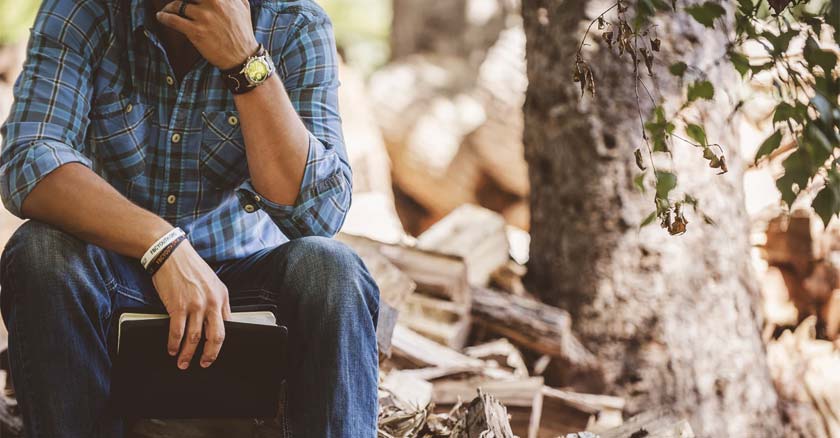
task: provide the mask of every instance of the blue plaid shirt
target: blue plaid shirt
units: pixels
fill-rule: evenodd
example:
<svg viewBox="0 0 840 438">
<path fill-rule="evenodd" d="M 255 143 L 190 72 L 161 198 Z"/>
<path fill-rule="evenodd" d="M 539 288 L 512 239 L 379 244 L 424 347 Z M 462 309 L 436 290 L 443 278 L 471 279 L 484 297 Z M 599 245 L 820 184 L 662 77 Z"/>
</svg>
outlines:
<svg viewBox="0 0 840 438">
<path fill-rule="evenodd" d="M 24 199 L 41 179 L 63 164 L 75 162 L 91 167 L 127 198 L 185 230 L 197 251 L 209 262 L 236 259 L 301 236 L 335 234 L 342 224 L 351 199 L 351 173 L 344 146 L 337 100 L 337 58 L 331 24 L 325 12 L 311 0 L 285 1 L 250 1 L 256 39 L 268 49 L 297 112 L 310 132 L 308 160 L 298 198 L 294 205 L 278 205 L 258 195 L 250 182 L 243 137 L 232 95 L 224 85 L 218 70 L 202 59 L 179 84 L 155 30 L 160 26 L 144 0 L 45 0 L 33 27 L 24 70 L 15 85 L 15 103 L 0 133 L 4 137 L 0 159 L 0 192 L 5 207 L 18 216 Z"/>
</svg>

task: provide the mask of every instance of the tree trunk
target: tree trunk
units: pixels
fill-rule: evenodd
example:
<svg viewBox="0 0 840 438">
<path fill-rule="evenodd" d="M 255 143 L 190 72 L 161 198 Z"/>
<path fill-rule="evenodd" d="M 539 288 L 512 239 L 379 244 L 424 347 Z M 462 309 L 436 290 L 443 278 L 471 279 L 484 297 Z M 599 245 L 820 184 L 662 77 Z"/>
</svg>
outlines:
<svg viewBox="0 0 840 438">
<path fill-rule="evenodd" d="M 609 7 L 608 3 L 583 0 L 524 0 L 529 87 L 525 107 L 525 150 L 530 169 L 532 246 L 528 280 L 532 292 L 572 313 L 575 331 L 604 367 L 603 382 L 551 382 L 571 385 L 602 384 L 607 392 L 628 398 L 628 415 L 664 406 L 688 417 L 697 436 L 752 436 L 773 437 L 782 435 L 777 396 L 768 373 L 764 347 L 759 334 L 758 292 L 749 261 L 748 225 L 741 183 L 743 162 L 737 156 L 736 137 L 727 124 L 733 99 L 724 92 L 732 83 L 731 67 L 714 65 L 725 53 L 726 35 L 691 23 L 683 11 L 660 22 L 656 31 L 662 40 L 662 53 L 656 56 L 665 66 L 680 59 L 706 73 L 718 90 L 715 101 L 701 104 L 693 118 L 704 123 L 711 141 L 723 144 L 731 172 L 717 177 L 694 147 L 675 143 L 673 167 L 680 179 L 680 188 L 700 199 L 703 210 L 718 223 L 714 227 L 690 216 L 687 234 L 673 237 L 656 225 L 639 230 L 638 225 L 653 209 L 653 191 L 642 194 L 634 188 L 633 177 L 638 174 L 632 152 L 643 145 L 631 64 L 626 54 L 622 59 L 593 40 L 585 47 L 585 57 L 590 60 L 598 83 L 598 96 L 582 98 L 572 78 L 576 47 L 590 19 Z M 682 95 L 680 86 L 660 65 L 657 82 L 666 101 L 678 106 Z M 650 114 L 651 106 L 643 103 L 642 114 Z M 642 63 L 643 77 L 650 86 L 651 81 Z M 658 161 L 659 170 L 671 164 Z"/>
</svg>

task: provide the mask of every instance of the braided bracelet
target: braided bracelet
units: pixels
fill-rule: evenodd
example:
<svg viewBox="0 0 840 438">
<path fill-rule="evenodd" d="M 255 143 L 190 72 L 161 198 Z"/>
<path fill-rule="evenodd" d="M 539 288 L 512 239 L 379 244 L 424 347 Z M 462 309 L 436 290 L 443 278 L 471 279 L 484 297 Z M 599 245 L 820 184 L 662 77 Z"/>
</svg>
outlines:
<svg viewBox="0 0 840 438">
<path fill-rule="evenodd" d="M 151 276 L 155 274 L 171 255 L 174 251 L 186 238 L 186 234 L 181 234 L 174 240 L 156 254 L 156 255 L 145 268 L 147 273 Z"/>
</svg>

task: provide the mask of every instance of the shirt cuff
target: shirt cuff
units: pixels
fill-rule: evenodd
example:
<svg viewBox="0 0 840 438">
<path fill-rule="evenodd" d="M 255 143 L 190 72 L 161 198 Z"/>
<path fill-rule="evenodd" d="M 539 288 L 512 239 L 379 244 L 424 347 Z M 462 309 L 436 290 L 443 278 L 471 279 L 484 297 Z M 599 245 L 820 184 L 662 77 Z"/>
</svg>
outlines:
<svg viewBox="0 0 840 438">
<path fill-rule="evenodd" d="M 319 140 L 310 133 L 310 144 L 307 161 L 297 199 L 293 205 L 280 204 L 267 199 L 254 188 L 252 181 L 248 179 L 237 188 L 236 193 L 241 206 L 246 213 L 253 213 L 261 209 L 268 214 L 288 238 L 294 238 L 308 235 L 313 227 L 313 207 L 333 196 L 340 191 L 349 189 L 344 186 L 345 175 L 340 167 L 336 166 L 337 160 L 325 160 L 319 158 L 324 156 L 324 147 Z"/>
<path fill-rule="evenodd" d="M 19 154 L 14 158 L 0 167 L 0 192 L 4 206 L 15 216 L 22 217 L 21 208 L 25 199 L 38 183 L 53 171 L 63 165 L 76 162 L 80 163 L 90 168 L 92 164 L 91 160 L 79 151 L 61 142 L 49 140 L 40 140 L 25 147 L 26 151 Z"/>
</svg>

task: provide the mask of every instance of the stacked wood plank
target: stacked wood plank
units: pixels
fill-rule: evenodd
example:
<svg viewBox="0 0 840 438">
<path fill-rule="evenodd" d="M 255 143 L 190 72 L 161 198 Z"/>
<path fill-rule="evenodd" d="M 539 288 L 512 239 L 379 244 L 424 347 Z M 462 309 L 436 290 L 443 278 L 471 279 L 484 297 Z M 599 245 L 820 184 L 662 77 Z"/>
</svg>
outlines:
<svg viewBox="0 0 840 438">
<path fill-rule="evenodd" d="M 766 222 L 761 249 L 762 261 L 766 262 L 762 284 L 765 320 L 764 335 L 767 343 L 768 363 L 773 380 L 781 400 L 780 405 L 788 419 L 789 434 L 816 438 L 840 436 L 840 424 L 838 416 L 840 404 L 836 389 L 840 384 L 836 372 L 840 367 L 840 257 L 840 227 L 835 221 L 826 229 L 811 211 L 797 210 L 790 214 L 781 214 Z"/>
<path fill-rule="evenodd" d="M 510 276 L 523 275 L 525 270 L 510 258 L 511 246 L 505 221 L 498 213 L 473 205 L 465 205 L 458 208 L 419 236 L 413 245 L 386 243 L 363 237 L 344 234 L 338 238 L 357 250 L 370 266 L 384 266 L 383 258 L 417 285 L 402 302 L 390 343 L 392 354 L 382 362 L 383 384 L 388 397 L 402 399 L 415 408 L 399 415 L 408 423 L 397 425 L 393 400 L 386 400 L 385 425 L 393 436 L 422 436 L 423 417 L 443 428 L 454 413 L 484 412 L 488 428 L 498 417 L 495 410 L 464 410 L 464 404 L 480 393 L 490 395 L 504 407 L 512 432 L 524 438 L 551 437 L 586 429 L 603 430 L 621 423 L 622 399 L 601 395 L 579 394 L 547 386 L 531 362 L 526 360 L 520 350 L 541 358 L 542 363 L 553 360 L 580 371 L 598 372 L 593 357 L 571 332 L 571 317 L 562 310 L 542 304 L 523 293 L 518 295 L 487 288 L 501 269 Z M 470 346 L 471 335 L 479 329 L 489 341 Z M 428 436 L 458 436 L 459 430 L 450 424 L 450 434 Z M 380 282 L 383 297 L 392 295 L 387 286 Z M 507 428 L 493 431 L 507 437 Z M 405 290 L 404 286 L 392 281 L 395 289 Z M 393 435 L 397 430 L 408 435 Z M 373 268 L 374 277 L 382 276 Z"/>
<path fill-rule="evenodd" d="M 436 221 L 465 203 L 479 204 L 501 213 L 510 224 L 526 229 L 529 225 L 528 193 L 529 185 L 523 145 L 523 106 L 527 79 L 525 71 L 525 37 L 519 20 L 510 7 L 500 6 L 496 13 L 508 15 L 501 21 L 507 25 L 491 29 L 494 37 L 472 55 L 459 54 L 450 40 L 445 47 L 434 44 L 397 51 L 395 60 L 375 73 L 370 81 L 371 98 L 376 119 L 381 127 L 393 169 L 394 183 L 401 191 L 424 209 L 430 220 L 420 221 L 421 225 Z M 424 12 L 418 14 L 436 13 L 436 9 L 423 3 Z M 455 3 L 448 2 L 444 7 L 462 11 Z M 455 13 L 445 19 L 464 20 Z M 407 33 L 424 33 L 418 30 L 402 28 Z M 406 1 L 406 8 L 418 2 Z M 414 22 L 423 22 L 415 13 Z"/>
<path fill-rule="evenodd" d="M 820 219 L 808 211 L 798 210 L 789 215 L 782 214 L 769 221 L 765 233 L 766 237 L 762 248 L 762 255 L 768 266 L 764 276 L 765 307 L 770 325 L 769 331 L 776 331 L 780 328 L 792 328 L 811 315 L 817 316 L 817 328 L 821 336 L 831 340 L 836 339 L 840 333 L 840 243 L 840 227 L 835 223 L 827 229 L 823 229 Z"/>
</svg>

